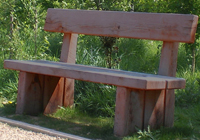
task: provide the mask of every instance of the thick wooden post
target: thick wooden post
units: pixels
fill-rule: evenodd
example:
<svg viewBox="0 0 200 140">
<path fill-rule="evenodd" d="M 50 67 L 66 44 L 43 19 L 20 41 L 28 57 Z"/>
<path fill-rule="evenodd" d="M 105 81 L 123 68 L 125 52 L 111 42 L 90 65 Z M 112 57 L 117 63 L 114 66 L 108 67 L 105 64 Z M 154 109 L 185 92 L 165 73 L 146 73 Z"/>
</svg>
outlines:
<svg viewBox="0 0 200 140">
<path fill-rule="evenodd" d="M 115 114 L 114 127 L 114 134 L 117 136 L 125 136 L 131 133 L 136 132 L 135 127 L 138 127 L 139 129 L 143 129 L 144 105 L 144 91 L 131 91 L 131 89 L 129 89 L 122 87 L 117 87 L 116 100 Z"/>
<path fill-rule="evenodd" d="M 156 129 L 162 127 L 164 123 L 164 96 L 165 90 L 151 90 L 149 91 L 145 91 L 145 97 L 144 114 L 144 124 L 143 128 L 147 130 L 147 128 L 149 125 L 151 129 Z"/>
<path fill-rule="evenodd" d="M 18 89 L 17 102 L 16 113 L 19 114 L 23 114 L 36 115 L 42 112 L 43 110 L 43 80 L 44 76 L 41 75 L 28 73 L 24 72 L 20 72 L 19 77 Z"/>
<path fill-rule="evenodd" d="M 164 90 L 150 90 L 152 91 L 139 90 L 129 89 L 121 87 L 117 87 L 116 104 L 115 112 L 114 133 L 117 136 L 125 136 L 132 133 L 136 132 L 137 130 L 136 128 L 141 129 L 139 130 L 147 129 L 148 125 L 153 129 L 160 128 L 158 127 L 163 126 L 164 122 Z"/>
<path fill-rule="evenodd" d="M 74 64 L 75 64 L 76 56 L 77 40 L 78 35 L 76 34 L 66 34 L 65 32 L 64 36 L 62 48 L 61 52 L 61 56 L 60 61 L 63 62 Z M 72 106 L 74 102 L 74 79 L 65 78 L 64 83 L 64 87 L 63 100 L 63 104 L 65 107 Z"/>
<path fill-rule="evenodd" d="M 61 77 L 46 107 L 44 112 L 45 114 L 49 114 L 55 112 L 58 107 L 59 106 L 63 106 L 67 107 L 68 106 L 72 106 L 74 102 L 74 79 L 64 78 Z M 69 34 L 65 33 L 64 35 L 62 48 L 61 50 L 61 54 L 60 61 L 63 62 L 74 64 L 76 59 L 77 38 L 79 36 L 76 34 Z M 49 80 L 45 81 L 48 82 L 48 81 Z M 47 85 L 46 83 L 45 86 Z M 47 88 L 49 87 L 44 87 Z M 49 84 L 48 86 L 50 86 Z"/>
<path fill-rule="evenodd" d="M 44 83 L 44 95 L 43 102 L 44 114 L 50 114 L 56 112 L 56 111 L 58 107 L 58 106 L 62 106 L 63 104 L 63 100 L 64 84 L 64 78 L 50 76 L 46 76 L 45 74 Z"/>
<path fill-rule="evenodd" d="M 178 50 L 179 43 L 177 42 L 163 42 L 163 46 L 161 51 L 161 55 L 159 69 L 158 74 L 161 75 L 170 76 L 175 77 L 176 75 L 177 62 Z M 167 127 L 172 127 L 174 122 L 174 115 L 175 99 L 175 95 L 174 90 L 166 90 L 165 95 L 165 117 L 164 126 Z"/>
<path fill-rule="evenodd" d="M 55 112 L 58 106 L 62 106 L 63 104 L 63 96 L 64 82 L 64 78 L 57 77 L 44 75 L 29 73 L 24 72 L 20 72 L 19 77 L 19 81 L 17 101 L 16 113 L 18 114 L 22 114 L 37 115 L 44 112 L 45 114 L 49 114 Z M 56 104 L 57 106 L 54 105 Z M 49 106 L 52 105 L 54 106 Z"/>
</svg>

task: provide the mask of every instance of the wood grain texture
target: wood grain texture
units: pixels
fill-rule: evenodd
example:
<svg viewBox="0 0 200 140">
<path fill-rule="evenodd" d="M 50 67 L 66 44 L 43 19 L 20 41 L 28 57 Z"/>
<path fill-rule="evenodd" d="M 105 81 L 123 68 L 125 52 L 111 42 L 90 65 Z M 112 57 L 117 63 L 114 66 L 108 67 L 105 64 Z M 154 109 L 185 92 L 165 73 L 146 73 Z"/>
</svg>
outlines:
<svg viewBox="0 0 200 140">
<path fill-rule="evenodd" d="M 19 77 L 18 89 L 17 102 L 16 113 L 19 114 L 23 114 L 36 115 L 42 112 L 43 110 L 43 76 L 41 75 L 28 73 L 24 72 L 20 72 Z"/>
<path fill-rule="evenodd" d="M 129 134 L 131 134 L 137 131 L 136 128 L 143 129 L 144 105 L 144 91 L 134 90 L 129 89 L 121 87 L 117 87 L 116 102 L 115 113 L 114 132 L 115 135 L 120 137 L 125 136 Z"/>
<path fill-rule="evenodd" d="M 173 85 L 178 85 L 178 87 L 167 87 L 168 89 L 175 88 L 184 88 L 185 84 L 185 80 L 181 78 L 175 78 L 157 75 L 146 74 L 144 73 L 130 72 L 118 70 L 114 70 L 110 69 L 96 67 L 86 66 L 74 64 L 68 64 L 60 62 L 40 61 L 31 61 L 9 60 L 5 60 L 4 63 L 4 68 L 15 69 L 15 70 L 24 71 L 32 73 L 37 73 L 45 75 L 50 75 L 59 77 L 63 77 L 92 82 L 99 83 L 109 84 L 119 86 L 138 89 L 152 90 L 155 89 L 165 89 L 166 87 L 166 80 L 169 84 L 171 82 L 175 83 L 179 83 L 180 84 L 175 84 Z"/>
<path fill-rule="evenodd" d="M 58 107 L 63 105 L 64 82 L 65 78 L 44 75 L 34 74 L 32 73 L 20 72 L 19 78 L 18 89 L 17 105 L 16 112 L 17 114 L 21 114 L 38 115 L 39 113 L 50 114 L 55 112 L 58 108 Z"/>
<path fill-rule="evenodd" d="M 62 90 L 59 88 L 57 88 L 58 82 L 59 84 L 60 77 L 49 76 L 45 75 L 44 82 L 43 104 L 43 110 L 47 109 L 46 110 L 46 112 L 43 112 L 46 114 L 51 113 L 49 112 L 54 113 L 58 107 L 58 105 L 62 106 L 62 102 L 63 98 L 62 99 L 63 94 Z M 56 96 L 58 101 L 52 102 L 52 100 L 56 98 Z M 53 109 L 48 109 L 51 108 Z M 61 98 L 58 98 L 59 97 Z"/>
<path fill-rule="evenodd" d="M 174 124 L 174 117 L 175 101 L 175 95 L 174 90 L 166 90 L 165 93 L 165 115 L 164 126 L 167 127 L 172 127 Z"/>
<path fill-rule="evenodd" d="M 54 87 L 54 90 L 48 91 L 52 93 L 52 95 L 46 107 L 45 106 L 44 114 L 51 114 L 56 112 L 56 110 L 60 107 L 58 106 L 63 106 L 63 100 L 64 84 L 64 78 L 55 77 L 58 78 L 59 78 L 59 80 L 51 81 L 55 83 L 51 84 L 53 85 L 49 84 L 44 84 L 46 85 L 45 88 L 46 90 L 50 90 L 47 88 L 52 88 L 48 86 L 52 86 Z"/>
<path fill-rule="evenodd" d="M 44 30 L 53 32 L 72 33 L 92 35 L 103 36 L 123 37 L 128 38 L 132 38 L 145 39 L 167 41 L 178 42 L 182 42 L 193 43 L 195 38 L 195 34 L 197 27 L 198 20 L 198 16 L 193 15 L 157 13 L 128 12 L 110 11 L 99 11 L 79 10 L 59 9 L 55 9 L 49 8 L 47 12 L 46 22 L 45 23 Z"/>
<path fill-rule="evenodd" d="M 18 114 L 23 114 L 23 113 L 25 109 L 26 96 L 25 92 L 26 88 L 26 83 L 25 78 L 26 80 L 26 74 L 28 73 L 24 72 L 20 72 L 19 74 L 18 89 L 17 99 L 16 112 Z"/>
<path fill-rule="evenodd" d="M 178 51 L 179 43 L 177 42 L 163 42 L 163 44 L 161 52 L 160 62 L 158 74 L 161 75 L 169 76 L 174 77 L 176 76 L 177 60 L 178 55 Z"/>
<path fill-rule="evenodd" d="M 153 90 L 149 91 L 141 90 L 137 90 L 120 87 L 117 87 L 116 102 L 115 115 L 114 130 L 114 134 L 121 137 L 124 136 L 137 132 L 137 128 L 141 130 L 147 129 L 149 125 L 151 129 L 155 129 L 159 128 L 164 125 L 164 118 L 165 112 L 164 108 L 165 90 Z"/>
<path fill-rule="evenodd" d="M 63 62 L 74 64 L 75 64 L 76 56 L 77 41 L 78 35 L 76 34 L 69 34 L 65 33 L 64 35 L 62 47 L 60 61 Z M 65 107 L 69 107 L 73 105 L 74 103 L 74 81 L 73 79 L 65 78 L 64 83 L 63 104 Z"/>
<path fill-rule="evenodd" d="M 68 107 L 72 107 L 74 103 L 74 79 L 66 78 L 65 79 L 64 84 L 65 88 L 64 86 L 63 102 L 63 106 Z"/>
<path fill-rule="evenodd" d="M 161 52 L 160 64 L 158 74 L 161 75 L 170 76 L 175 77 L 176 75 L 177 62 L 178 50 L 179 43 L 175 42 L 163 42 L 163 46 Z M 175 95 L 174 90 L 165 90 L 165 117 L 164 126 L 168 127 L 172 127 L 174 123 L 174 117 L 175 99 Z M 167 84 L 169 87 L 171 83 L 167 83 Z"/>
<path fill-rule="evenodd" d="M 155 129 L 159 128 L 164 125 L 164 115 L 165 111 L 164 109 L 165 91 L 163 90 L 154 90 L 150 91 L 145 91 L 145 99 L 144 116 L 144 129 L 148 130 L 147 129 L 147 128 L 149 125 L 151 129 Z"/>
<path fill-rule="evenodd" d="M 75 64 L 76 56 L 77 40 L 78 35 L 76 34 L 69 34 L 65 33 L 63 38 L 63 42 L 61 52 L 60 62 L 64 62 L 68 63 Z"/>
</svg>

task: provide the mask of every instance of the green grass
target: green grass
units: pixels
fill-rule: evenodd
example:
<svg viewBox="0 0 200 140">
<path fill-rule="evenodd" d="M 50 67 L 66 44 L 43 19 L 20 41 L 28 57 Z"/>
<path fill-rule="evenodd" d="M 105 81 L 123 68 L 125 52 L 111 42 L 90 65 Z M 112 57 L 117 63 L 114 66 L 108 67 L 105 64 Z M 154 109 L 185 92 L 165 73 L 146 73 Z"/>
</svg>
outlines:
<svg viewBox="0 0 200 140">
<path fill-rule="evenodd" d="M 87 114 L 83 113 L 76 109 L 65 108 L 61 107 L 55 114 L 45 116 L 41 114 L 37 116 L 19 115 L 15 114 L 15 103 L 8 103 L 6 104 L 0 104 L 0 115 L 9 118 L 45 127 L 72 134 L 93 139 L 112 140 L 135 140 L 142 139 L 147 140 L 151 139 L 160 140 L 170 140 L 174 139 L 176 140 L 187 139 L 185 140 L 193 139 L 197 140 L 200 139 L 200 103 L 195 105 L 191 105 L 187 107 L 176 106 L 175 110 L 174 127 L 170 128 L 161 128 L 157 130 L 153 130 L 139 131 L 136 134 L 122 138 L 115 137 L 113 134 L 113 124 L 114 120 L 113 117 L 96 117 L 92 116 L 92 117 Z"/>
<path fill-rule="evenodd" d="M 8 104 L 1 104 L 0 113 L 0 115 L 9 118 L 25 122 L 32 124 L 38 125 L 49 128 L 68 133 L 85 137 L 94 139 L 98 139 L 117 140 L 118 138 L 113 135 L 113 118 L 103 117 L 92 117 L 82 113 L 75 109 L 65 108 L 61 107 L 55 114 L 50 115 L 46 115 L 46 116 L 41 114 L 37 116 L 21 115 L 19 115 L 15 114 L 15 103 L 9 104 L 11 103 L 6 103 Z"/>
</svg>

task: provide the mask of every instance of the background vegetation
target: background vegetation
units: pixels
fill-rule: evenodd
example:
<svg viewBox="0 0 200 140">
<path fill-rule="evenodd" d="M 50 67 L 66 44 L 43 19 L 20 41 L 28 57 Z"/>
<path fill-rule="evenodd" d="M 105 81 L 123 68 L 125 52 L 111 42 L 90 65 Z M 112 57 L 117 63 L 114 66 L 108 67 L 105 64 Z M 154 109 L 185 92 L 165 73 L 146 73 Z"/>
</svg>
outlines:
<svg viewBox="0 0 200 140">
<path fill-rule="evenodd" d="M 60 51 L 63 35 L 58 33 L 53 33 L 45 32 L 43 29 L 47 8 L 85 9 L 90 10 L 109 10 L 133 12 L 147 12 L 170 13 L 179 13 L 200 15 L 200 0 L 57 0 L 53 1 L 47 0 L 0 0 L 0 59 L 0 98 L 1 102 L 16 102 L 18 76 L 18 72 L 3 69 L 3 63 L 4 59 L 26 59 L 24 60 L 41 59 L 59 61 Z M 80 35 L 78 39 L 77 54 L 77 58 L 76 63 L 81 64 L 91 65 L 119 69 L 157 74 L 158 69 L 160 53 L 162 42 L 154 41 L 117 38 L 99 37 Z M 142 138 L 161 137 L 161 135 L 167 137 L 167 132 L 172 133 L 175 129 L 179 130 L 173 138 L 197 137 L 200 138 L 198 130 L 199 126 L 192 126 L 200 123 L 199 119 L 200 117 L 199 111 L 200 101 L 200 74 L 199 69 L 200 65 L 199 48 L 200 30 L 198 27 L 196 35 L 196 40 L 194 44 L 180 44 L 178 58 L 177 77 L 181 77 L 187 79 L 186 88 L 181 90 L 176 90 L 176 107 L 175 126 L 174 130 L 162 129 L 158 133 L 149 131 L 139 133 Z M 76 81 L 75 88 L 75 112 L 83 113 L 93 117 L 108 117 L 112 118 L 114 116 L 115 100 L 115 87 L 110 86 L 79 81 Z M 66 114 L 70 112 L 68 109 L 62 109 L 66 111 L 56 114 L 62 118 L 66 118 Z M 193 118 L 187 113 L 192 109 Z M 124 138 L 127 139 L 135 139 L 136 136 Z M 179 121 L 186 121 L 187 126 Z M 73 116 L 73 112 L 71 109 L 71 115 Z M 190 123 L 187 118 L 190 118 Z"/>
</svg>

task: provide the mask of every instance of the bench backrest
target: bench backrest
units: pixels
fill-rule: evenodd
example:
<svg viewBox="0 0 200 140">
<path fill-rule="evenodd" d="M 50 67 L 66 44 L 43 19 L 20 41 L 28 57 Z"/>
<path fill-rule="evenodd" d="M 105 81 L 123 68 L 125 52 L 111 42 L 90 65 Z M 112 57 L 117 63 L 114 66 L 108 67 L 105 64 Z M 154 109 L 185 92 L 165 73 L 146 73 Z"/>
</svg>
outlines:
<svg viewBox="0 0 200 140">
<path fill-rule="evenodd" d="M 55 9 L 49 8 L 47 12 L 46 22 L 43 30 L 54 32 L 71 33 L 91 35 L 104 36 L 131 38 L 141 39 L 158 40 L 170 42 L 178 42 L 193 43 L 195 38 L 195 34 L 197 26 L 198 20 L 198 16 L 193 15 L 179 14 L 152 13 L 132 12 L 107 11 L 101 11 L 79 10 Z"/>
</svg>

